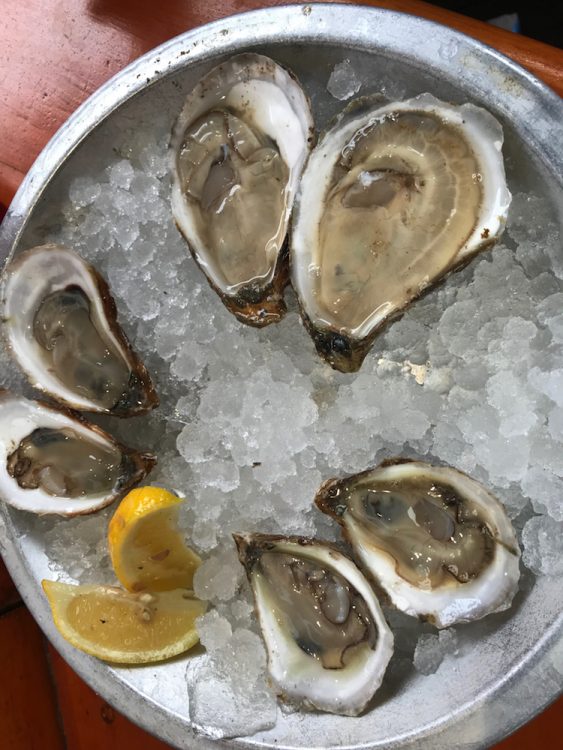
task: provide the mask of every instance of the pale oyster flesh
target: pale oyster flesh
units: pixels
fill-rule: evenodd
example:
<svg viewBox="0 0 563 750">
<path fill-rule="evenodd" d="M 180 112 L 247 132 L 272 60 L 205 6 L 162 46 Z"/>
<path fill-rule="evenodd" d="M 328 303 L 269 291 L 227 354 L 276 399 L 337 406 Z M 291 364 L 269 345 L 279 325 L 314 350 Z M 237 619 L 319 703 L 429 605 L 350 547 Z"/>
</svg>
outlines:
<svg viewBox="0 0 563 750">
<path fill-rule="evenodd" d="M 98 444 L 78 434 L 74 429 L 66 427 L 58 429 L 39 427 L 22 439 L 16 449 L 8 456 L 7 467 L 9 475 L 14 478 L 22 489 L 41 489 L 48 494 L 74 498 L 102 492 L 106 493 L 118 486 L 127 462 L 115 444 Z"/>
<path fill-rule="evenodd" d="M 44 359 L 69 389 L 80 393 L 90 400 L 99 402 L 104 409 L 111 410 L 127 390 L 131 374 L 126 362 L 121 358 L 112 342 L 106 339 L 93 323 L 90 301 L 80 286 L 67 286 L 48 295 L 42 300 L 33 318 L 33 333 L 36 341 L 44 352 Z"/>
<path fill-rule="evenodd" d="M 379 686 L 392 652 L 393 639 L 372 589 L 355 565 L 334 547 L 314 540 L 249 534 L 235 536 L 240 558 L 245 568 L 254 593 L 257 611 L 268 653 L 269 672 L 277 691 L 286 699 L 307 707 L 347 715 L 356 715 L 362 711 Z"/>
<path fill-rule="evenodd" d="M 267 277 L 269 269 L 269 245 L 279 250 L 282 243 L 280 220 L 285 211 L 285 191 L 289 176 L 288 169 L 274 143 L 262 133 L 256 132 L 241 119 L 225 109 L 212 112 L 196 121 L 184 132 L 184 143 L 178 158 L 178 173 L 195 210 L 199 213 L 198 223 L 201 234 L 215 261 L 221 269 L 229 288 L 248 283 L 253 279 Z"/>
<path fill-rule="evenodd" d="M 344 534 L 365 567 L 396 607 L 411 615 L 422 617 L 441 627 L 476 619 L 508 607 L 517 589 L 519 574 L 519 549 L 514 531 L 501 503 L 476 481 L 451 467 L 436 467 L 421 462 L 394 459 L 376 468 L 347 478 L 327 480 L 318 492 L 315 502 L 322 511 L 332 516 L 342 525 Z"/>
<path fill-rule="evenodd" d="M 5 501 L 18 508 L 39 513 L 53 513 L 61 515 L 72 515 L 92 512 L 110 503 L 143 478 L 153 467 L 156 458 L 151 454 L 134 451 L 120 444 L 104 431 L 72 413 L 0 391 L 0 494 Z"/>
<path fill-rule="evenodd" d="M 501 149 L 503 138 L 501 126 L 489 113 L 471 105 L 456 107 L 424 94 L 414 99 L 385 105 L 357 104 L 345 112 L 312 153 L 302 179 L 296 206 L 291 252 L 292 276 L 306 324 L 320 353 L 334 367 L 348 372 L 358 369 L 378 330 L 428 287 L 494 241 L 503 229 L 510 198 L 505 182 Z"/>
<path fill-rule="evenodd" d="M 48 393 L 57 400 L 79 409 L 111 413 L 117 416 L 129 416 L 147 411 L 159 403 L 147 371 L 131 348 L 116 319 L 115 305 L 106 283 L 93 268 L 72 251 L 55 245 L 43 245 L 21 254 L 8 268 L 4 284 L 4 314 L 9 343 L 13 354 L 34 385 Z"/>
<path fill-rule="evenodd" d="M 308 100 L 294 77 L 270 58 L 246 52 L 231 58 L 209 72 L 188 96 L 174 129 L 171 141 L 172 177 L 172 208 L 175 219 L 196 260 L 227 307 L 243 322 L 258 326 L 277 321 L 284 313 L 283 291 L 288 275 L 285 237 L 299 178 L 313 140 L 313 122 Z"/>
</svg>

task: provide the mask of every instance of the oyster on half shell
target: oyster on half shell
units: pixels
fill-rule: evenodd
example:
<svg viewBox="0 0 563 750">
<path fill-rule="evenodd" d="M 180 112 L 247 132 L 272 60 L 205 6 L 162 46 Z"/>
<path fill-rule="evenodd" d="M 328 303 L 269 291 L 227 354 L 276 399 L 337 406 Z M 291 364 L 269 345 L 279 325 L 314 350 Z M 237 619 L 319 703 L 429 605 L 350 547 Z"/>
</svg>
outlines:
<svg viewBox="0 0 563 750">
<path fill-rule="evenodd" d="M 430 621 L 439 628 L 479 619 L 488 614 L 508 608 L 518 587 L 520 552 L 514 530 L 502 504 L 477 481 L 451 467 L 440 467 L 406 459 L 392 459 L 373 469 L 342 479 L 330 479 L 322 485 L 315 499 L 318 508 L 336 519 L 363 566 L 396 607 L 408 614 Z"/>
<path fill-rule="evenodd" d="M 503 133 L 500 124 L 486 111 L 470 104 L 457 107 L 424 94 L 412 99 L 383 105 L 359 101 L 344 112 L 313 151 L 304 170 L 294 212 L 291 253 L 292 282 L 300 302 L 302 316 L 320 355 L 339 371 L 357 371 L 379 330 L 428 288 L 494 242 L 503 230 L 511 197 L 506 185 L 502 153 Z"/>
<path fill-rule="evenodd" d="M 53 514 L 68 516 L 90 513 L 103 507 L 124 494 L 150 471 L 157 459 L 150 453 L 142 453 L 123 446 L 107 433 L 76 414 L 8 393 L 0 390 L 0 496 L 9 504 L 20 509 L 42 514 Z"/>
<path fill-rule="evenodd" d="M 276 690 L 284 699 L 310 709 L 315 708 L 329 712 L 354 716 L 363 710 L 380 685 L 393 650 L 393 637 L 386 623 L 373 590 L 356 565 L 333 546 L 310 539 L 252 534 L 235 534 L 240 561 L 244 566 L 254 594 L 256 609 L 268 653 L 268 669 Z"/>
<path fill-rule="evenodd" d="M 299 179 L 314 139 L 313 120 L 308 99 L 293 75 L 268 57 L 252 53 L 243 53 L 227 60 L 210 71 L 188 95 L 171 137 L 172 209 L 175 220 L 196 261 L 229 310 L 242 322 L 255 326 L 263 326 L 279 320 L 285 313 L 283 290 L 288 280 L 288 263 L 285 239 Z"/>
<path fill-rule="evenodd" d="M 158 399 L 147 370 L 132 349 L 118 322 L 115 304 L 107 284 L 92 266 L 71 250 L 52 244 L 33 248 L 19 255 L 6 269 L 3 286 L 3 308 L 4 326 L 11 352 L 34 386 L 66 405 L 79 410 L 108 413 L 120 417 L 126 417 L 146 412 L 158 405 Z"/>
</svg>

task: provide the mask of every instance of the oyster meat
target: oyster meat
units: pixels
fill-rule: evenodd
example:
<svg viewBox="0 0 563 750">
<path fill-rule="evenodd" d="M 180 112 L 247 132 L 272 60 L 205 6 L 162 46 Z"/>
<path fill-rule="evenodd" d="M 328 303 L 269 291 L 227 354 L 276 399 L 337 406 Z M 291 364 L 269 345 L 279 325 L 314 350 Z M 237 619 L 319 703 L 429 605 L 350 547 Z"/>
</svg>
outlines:
<svg viewBox="0 0 563 750">
<path fill-rule="evenodd" d="M 285 699 L 305 707 L 346 715 L 357 715 L 362 711 L 380 685 L 393 649 L 393 637 L 386 623 L 373 590 L 355 564 L 331 545 L 309 539 L 251 534 L 236 534 L 234 538 L 254 594 L 256 609 L 268 653 L 268 669 L 276 690 Z"/>
<path fill-rule="evenodd" d="M 376 468 L 342 479 L 330 479 L 322 485 L 314 501 L 320 509 L 337 520 L 363 566 L 396 607 L 408 614 L 430 621 L 440 628 L 474 620 L 509 607 L 518 588 L 520 552 L 513 527 L 501 503 L 474 479 L 451 467 L 440 467 L 406 459 L 392 459 Z"/>
<path fill-rule="evenodd" d="M 279 320 L 285 312 L 283 291 L 288 279 L 288 265 L 285 238 L 299 179 L 314 139 L 313 120 L 308 99 L 293 75 L 268 57 L 252 53 L 243 53 L 225 61 L 208 73 L 188 96 L 174 128 L 171 140 L 172 209 L 175 220 L 195 259 L 226 306 L 243 322 L 256 326 L 263 326 Z"/>
<path fill-rule="evenodd" d="M 292 281 L 300 302 L 302 316 L 320 355 L 335 368 L 346 372 L 358 370 L 378 331 L 428 288 L 494 242 L 503 230 L 511 197 L 506 185 L 502 153 L 503 133 L 500 124 L 486 111 L 470 104 L 458 106 L 441 102 L 427 93 L 409 100 L 382 105 L 360 102 L 345 111 L 312 152 L 304 171 L 294 212 L 291 254 Z"/>
<path fill-rule="evenodd" d="M 9 504 L 20 509 L 42 514 L 56 514 L 66 516 L 90 513 L 103 507 L 125 493 L 151 470 L 156 460 L 152 454 L 135 451 L 124 446 L 98 427 L 89 423 L 76 414 L 0 391 L 0 496 Z"/>
<path fill-rule="evenodd" d="M 6 271 L 3 292 L 3 311 L 5 328 L 11 351 L 33 385 L 64 404 L 77 409 L 93 412 L 103 412 L 122 417 L 143 413 L 158 405 L 158 398 L 146 369 L 130 346 L 117 321 L 115 304 L 106 283 L 93 267 L 72 251 L 53 244 L 33 248 L 19 255 Z"/>
</svg>

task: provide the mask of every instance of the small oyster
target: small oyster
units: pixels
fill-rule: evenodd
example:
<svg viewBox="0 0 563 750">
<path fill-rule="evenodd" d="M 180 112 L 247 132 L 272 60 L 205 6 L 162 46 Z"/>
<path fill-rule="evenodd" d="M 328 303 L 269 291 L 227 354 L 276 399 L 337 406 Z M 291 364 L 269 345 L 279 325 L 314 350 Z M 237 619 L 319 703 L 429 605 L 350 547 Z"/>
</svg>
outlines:
<svg viewBox="0 0 563 750">
<path fill-rule="evenodd" d="M 393 649 L 393 637 L 386 623 L 373 590 L 353 562 L 331 545 L 309 539 L 251 534 L 236 534 L 235 538 L 240 558 L 252 587 L 260 624 L 267 649 L 269 673 L 278 693 L 284 698 L 305 707 L 346 715 L 357 715 L 362 711 L 380 685 Z"/>
<path fill-rule="evenodd" d="M 66 516 L 90 513 L 103 507 L 125 493 L 151 470 L 156 460 L 152 454 L 137 452 L 120 444 L 108 434 L 76 414 L 0 391 L 0 496 L 10 505 L 25 510 L 43 514 L 51 513 Z"/>
<path fill-rule="evenodd" d="M 378 331 L 428 288 L 494 242 L 503 230 L 511 197 L 506 185 L 502 155 L 503 132 L 500 125 L 487 111 L 469 104 L 455 107 L 425 94 L 410 100 L 385 104 L 359 103 L 345 111 L 312 152 L 302 178 L 294 212 L 291 254 L 292 282 L 299 299 L 303 318 L 320 355 L 333 367 L 346 372 L 358 370 Z"/>
<path fill-rule="evenodd" d="M 478 619 L 488 614 L 508 608 L 518 587 L 520 551 L 512 525 L 501 503 L 480 484 L 452 467 L 439 467 L 406 459 L 393 459 L 365 472 L 342 479 L 330 479 L 322 485 L 315 499 L 317 507 L 337 520 L 362 564 L 396 607 L 408 614 L 428 620 L 440 628 Z"/>
<path fill-rule="evenodd" d="M 174 128 L 171 140 L 172 210 L 177 225 L 187 241 L 194 258 L 226 306 L 243 322 L 255 326 L 263 326 L 279 320 L 285 313 L 283 291 L 288 279 L 288 264 L 285 237 L 298 183 L 314 137 L 312 113 L 306 96 L 294 76 L 268 57 L 252 53 L 243 53 L 225 61 L 210 71 L 189 94 Z"/>
<path fill-rule="evenodd" d="M 146 369 L 130 346 L 117 321 L 115 304 L 106 283 L 94 268 L 72 251 L 53 244 L 33 248 L 19 255 L 6 270 L 3 292 L 3 311 L 5 328 L 11 351 L 33 385 L 64 404 L 77 409 L 93 412 L 103 412 L 122 417 L 143 413 L 158 405 L 158 398 Z"/>
</svg>

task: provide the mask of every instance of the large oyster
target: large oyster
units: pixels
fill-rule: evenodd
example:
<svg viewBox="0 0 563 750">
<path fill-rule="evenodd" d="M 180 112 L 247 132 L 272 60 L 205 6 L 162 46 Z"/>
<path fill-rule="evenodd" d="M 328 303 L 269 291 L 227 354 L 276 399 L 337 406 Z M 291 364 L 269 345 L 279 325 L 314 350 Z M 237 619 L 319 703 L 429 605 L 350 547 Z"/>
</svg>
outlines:
<svg viewBox="0 0 563 750">
<path fill-rule="evenodd" d="M 282 292 L 288 280 L 287 252 L 284 244 L 289 220 L 300 176 L 314 138 L 312 115 L 308 100 L 294 76 L 268 57 L 245 52 L 227 60 L 209 72 L 189 94 L 174 128 L 171 140 L 172 209 L 177 225 L 187 241 L 193 256 L 224 303 L 242 321 L 257 327 L 280 320 L 286 310 Z"/>
<path fill-rule="evenodd" d="M 151 470 L 156 460 L 152 454 L 135 451 L 120 444 L 104 431 L 75 414 L 0 391 L 0 496 L 12 506 L 37 513 L 68 516 L 90 513 L 103 507 L 125 493 Z"/>
<path fill-rule="evenodd" d="M 342 115 L 312 153 L 302 177 L 293 223 L 291 257 L 292 281 L 300 301 L 303 318 L 319 352 L 334 368 L 344 371 L 358 370 L 379 329 L 429 287 L 493 243 L 503 230 L 511 197 L 505 182 L 502 154 L 503 132 L 498 122 L 487 111 L 472 105 L 454 106 L 426 94 L 399 103 L 356 105 Z"/>
<path fill-rule="evenodd" d="M 158 405 L 158 399 L 146 369 L 130 346 L 117 321 L 115 304 L 106 283 L 93 267 L 72 251 L 53 244 L 33 248 L 19 255 L 6 270 L 3 293 L 3 309 L 5 329 L 12 352 L 33 385 L 69 407 L 92 412 L 104 412 L 123 417 L 145 412 Z"/>
<path fill-rule="evenodd" d="M 510 606 L 518 585 L 520 552 L 514 531 L 501 503 L 480 484 L 458 470 L 405 459 L 393 459 L 374 469 L 342 479 L 331 479 L 323 484 L 315 499 L 317 506 L 337 520 L 363 565 L 397 608 L 407 613 L 430 621 L 440 628 L 477 619 Z"/>
<path fill-rule="evenodd" d="M 332 546 L 315 540 L 254 534 L 234 535 L 240 558 L 252 587 L 259 619 L 268 654 L 269 673 L 277 690 L 284 698 L 310 708 L 347 715 L 357 715 L 362 711 L 379 686 L 393 650 L 393 637 L 386 623 L 373 590 L 353 562 Z"/>
</svg>

